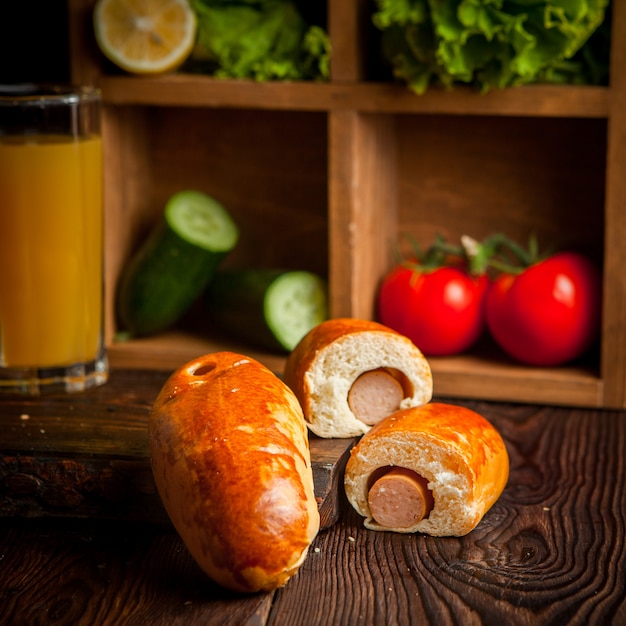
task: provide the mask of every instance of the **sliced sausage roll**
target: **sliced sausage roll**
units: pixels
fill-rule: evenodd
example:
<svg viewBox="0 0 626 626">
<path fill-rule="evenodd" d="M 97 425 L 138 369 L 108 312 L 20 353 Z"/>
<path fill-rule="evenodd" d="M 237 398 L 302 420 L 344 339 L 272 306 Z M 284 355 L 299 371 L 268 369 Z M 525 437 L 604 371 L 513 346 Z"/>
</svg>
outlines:
<svg viewBox="0 0 626 626">
<path fill-rule="evenodd" d="M 344 483 L 348 500 L 357 512 L 365 518 L 364 525 L 369 529 L 382 531 L 387 530 L 405 533 L 419 532 L 436 536 L 462 536 L 473 530 L 500 496 L 508 480 L 509 460 L 505 445 L 499 433 L 488 420 L 468 408 L 440 403 L 433 403 L 420 407 L 400 411 L 374 426 L 353 448 L 345 470 Z"/>
<path fill-rule="evenodd" d="M 418 348 L 405 336 L 383 325 L 372 321 L 347 318 L 337 318 L 319 324 L 304 337 L 288 357 L 284 372 L 284 382 L 292 388 L 301 404 L 309 429 L 318 436 L 328 438 L 343 438 L 361 435 L 369 431 L 370 427 L 396 410 L 423 405 L 431 399 L 433 387 L 431 370 L 426 359 Z"/>
</svg>

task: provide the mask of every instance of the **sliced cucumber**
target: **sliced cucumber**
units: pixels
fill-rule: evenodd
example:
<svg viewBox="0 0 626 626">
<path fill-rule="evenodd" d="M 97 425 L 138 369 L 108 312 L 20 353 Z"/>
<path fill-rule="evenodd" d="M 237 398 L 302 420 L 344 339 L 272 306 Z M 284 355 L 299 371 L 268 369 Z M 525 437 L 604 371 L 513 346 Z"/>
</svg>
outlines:
<svg viewBox="0 0 626 626">
<path fill-rule="evenodd" d="M 206 288 L 220 262 L 236 245 L 239 234 L 237 226 L 225 208 L 212 197 L 197 191 L 182 191 L 172 196 L 166 204 L 163 216 L 134 255 L 122 273 L 118 287 L 117 300 L 117 312 L 122 329 L 135 336 L 143 336 L 153 334 L 172 326 L 190 307 Z"/>
<path fill-rule="evenodd" d="M 198 191 L 181 191 L 170 198 L 164 210 L 165 218 L 171 229 L 187 242 L 211 252 L 228 252 L 234 248 L 238 239 L 238 229 L 230 215 L 224 207 L 213 198 L 206 194 Z"/>
<path fill-rule="evenodd" d="M 276 269 L 244 269 L 240 270 L 220 270 L 215 273 L 207 291 L 207 300 L 211 315 L 218 325 L 234 337 L 259 347 L 275 351 L 291 351 L 309 330 L 326 319 L 328 315 L 327 284 L 320 276 L 307 271 L 288 271 Z"/>
</svg>

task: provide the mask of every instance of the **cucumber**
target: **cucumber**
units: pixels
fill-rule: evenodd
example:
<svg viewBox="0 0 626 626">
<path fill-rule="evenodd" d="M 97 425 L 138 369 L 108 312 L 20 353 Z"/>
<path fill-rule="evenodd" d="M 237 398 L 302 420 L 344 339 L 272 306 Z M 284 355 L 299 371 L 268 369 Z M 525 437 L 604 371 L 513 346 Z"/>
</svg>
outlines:
<svg viewBox="0 0 626 626">
<path fill-rule="evenodd" d="M 132 336 L 142 336 L 154 334 L 170 327 L 183 315 L 205 290 L 220 262 L 236 245 L 239 235 L 238 227 L 224 207 L 213 198 L 202 192 L 190 190 L 174 194 L 167 202 L 162 217 L 134 255 L 122 273 L 118 286 L 117 301 L 117 314 L 122 328 Z"/>
<path fill-rule="evenodd" d="M 309 330 L 326 319 L 328 314 L 327 282 L 317 275 L 307 271 L 293 271 L 277 269 L 229 269 L 216 272 L 207 290 L 206 299 L 211 317 L 224 330 L 235 338 L 272 351 L 290 352 Z"/>
</svg>

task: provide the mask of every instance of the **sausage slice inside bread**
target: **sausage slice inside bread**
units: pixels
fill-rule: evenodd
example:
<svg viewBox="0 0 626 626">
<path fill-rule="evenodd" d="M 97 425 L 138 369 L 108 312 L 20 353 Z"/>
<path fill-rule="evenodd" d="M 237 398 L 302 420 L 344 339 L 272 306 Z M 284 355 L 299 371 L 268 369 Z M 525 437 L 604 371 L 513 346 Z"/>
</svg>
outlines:
<svg viewBox="0 0 626 626">
<path fill-rule="evenodd" d="M 335 318 L 317 325 L 304 337 L 288 357 L 284 371 L 284 381 L 293 390 L 301 404 L 309 429 L 318 436 L 329 438 L 344 438 L 358 436 L 368 432 L 370 427 L 396 410 L 423 405 L 431 399 L 433 387 L 430 366 L 420 350 L 405 336 L 381 324 L 372 321 L 348 318 Z"/>
<path fill-rule="evenodd" d="M 508 480 L 509 460 L 505 445 L 499 433 L 487 419 L 465 407 L 441 403 L 430 403 L 423 406 L 399 411 L 375 425 L 353 448 L 345 470 L 344 482 L 347 499 L 358 513 L 365 518 L 364 525 L 369 529 L 381 531 L 387 530 L 406 533 L 419 532 L 436 536 L 462 536 L 473 530 L 500 496 Z"/>
</svg>

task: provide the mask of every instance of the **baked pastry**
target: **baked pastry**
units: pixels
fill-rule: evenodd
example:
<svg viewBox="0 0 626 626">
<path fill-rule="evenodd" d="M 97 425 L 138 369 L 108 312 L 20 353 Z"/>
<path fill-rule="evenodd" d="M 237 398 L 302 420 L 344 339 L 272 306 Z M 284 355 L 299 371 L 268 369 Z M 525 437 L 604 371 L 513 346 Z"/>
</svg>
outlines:
<svg viewBox="0 0 626 626">
<path fill-rule="evenodd" d="M 353 448 L 345 470 L 344 481 L 347 500 L 364 519 L 364 526 L 373 530 L 387 530 L 405 533 L 419 532 L 436 536 L 462 536 L 474 529 L 501 494 L 508 480 L 509 460 L 505 445 L 499 433 L 488 420 L 468 408 L 442 403 L 431 403 L 420 407 L 399 411 L 376 425 Z"/>
<path fill-rule="evenodd" d="M 203 356 L 184 365 L 171 375 L 156 398 L 149 419 L 149 449 L 155 482 L 167 513 L 191 554 L 205 572 L 221 586 L 240 592 L 270 591 L 285 584 L 299 569 L 319 528 L 320 518 L 315 496 L 306 424 L 296 397 L 280 379 L 262 364 L 248 357 L 230 352 L 221 352 Z"/>
<path fill-rule="evenodd" d="M 302 406 L 309 429 L 318 436 L 328 438 L 345 438 L 364 434 L 376 423 L 396 410 L 419 406 L 431 400 L 433 387 L 432 376 L 428 362 L 421 352 L 407 337 L 377 322 L 350 318 L 335 318 L 317 325 L 303 338 L 287 358 L 283 379 L 295 393 Z"/>
</svg>

